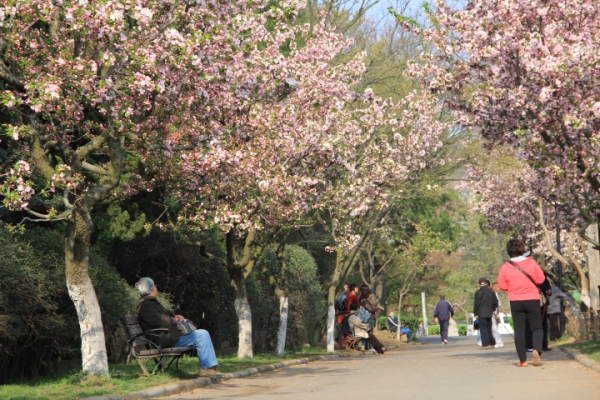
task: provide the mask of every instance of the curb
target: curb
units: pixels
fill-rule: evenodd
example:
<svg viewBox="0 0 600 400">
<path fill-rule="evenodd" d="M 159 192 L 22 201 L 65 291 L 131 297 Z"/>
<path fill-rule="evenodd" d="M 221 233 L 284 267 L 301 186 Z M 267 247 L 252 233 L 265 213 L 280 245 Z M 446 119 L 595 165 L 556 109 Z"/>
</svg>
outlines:
<svg viewBox="0 0 600 400">
<path fill-rule="evenodd" d="M 162 396 L 167 396 L 177 394 L 184 392 L 190 392 L 195 389 L 207 386 L 211 384 L 232 379 L 246 377 L 261 373 L 268 372 L 287 367 L 321 360 L 324 361 L 355 357 L 375 355 L 374 353 L 368 352 L 369 353 L 349 354 L 345 353 L 341 354 L 331 355 L 311 356 L 303 358 L 288 360 L 272 364 L 255 367 L 242 370 L 231 373 L 226 373 L 218 378 L 199 378 L 191 380 L 187 380 L 149 388 L 141 391 L 131 392 L 124 396 L 118 395 L 108 395 L 89 397 L 80 400 L 128 400 L 149 399 Z M 388 351 L 399 346 L 388 346 Z"/>
<path fill-rule="evenodd" d="M 576 350 L 571 348 L 566 347 L 564 348 L 560 348 L 562 351 L 572 358 L 577 361 L 581 364 L 595 371 L 600 372 L 600 363 L 583 354 Z"/>
</svg>

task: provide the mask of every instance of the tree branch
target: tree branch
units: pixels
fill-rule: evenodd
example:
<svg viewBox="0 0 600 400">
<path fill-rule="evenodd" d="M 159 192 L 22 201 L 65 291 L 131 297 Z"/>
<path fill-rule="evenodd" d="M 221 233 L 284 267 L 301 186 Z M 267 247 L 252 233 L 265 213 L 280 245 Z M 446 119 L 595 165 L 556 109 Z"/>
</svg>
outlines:
<svg viewBox="0 0 600 400">
<path fill-rule="evenodd" d="M 109 175 L 108 171 L 98 166 L 93 165 L 85 161 L 84 160 L 81 164 L 82 168 L 83 168 L 89 171 L 97 173 L 103 175 Z"/>
<path fill-rule="evenodd" d="M 8 68 L 5 64 L 4 61 L 0 60 L 0 78 L 5 82 L 9 84 L 14 87 L 21 92 L 25 93 L 26 91 L 24 82 L 22 82 L 10 72 Z"/>
<path fill-rule="evenodd" d="M 553 243 L 548 229 L 544 222 L 543 207 L 543 200 L 540 196 L 539 201 L 539 214 L 538 219 L 541 227 L 545 234 L 547 243 L 551 254 L 561 262 L 566 265 L 570 265 L 570 262 L 560 253 L 556 249 Z"/>
</svg>

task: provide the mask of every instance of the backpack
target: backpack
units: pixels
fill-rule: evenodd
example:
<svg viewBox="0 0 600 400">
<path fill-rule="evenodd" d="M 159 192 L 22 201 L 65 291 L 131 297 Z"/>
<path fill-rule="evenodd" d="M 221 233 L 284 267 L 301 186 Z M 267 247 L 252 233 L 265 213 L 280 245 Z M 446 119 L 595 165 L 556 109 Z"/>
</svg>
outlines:
<svg viewBox="0 0 600 400">
<path fill-rule="evenodd" d="M 341 294 L 335 301 L 334 303 L 334 307 L 336 311 L 346 311 L 347 309 L 347 295 L 342 298 Z"/>
<path fill-rule="evenodd" d="M 358 314 L 359 317 L 363 323 L 368 323 L 371 318 L 371 313 L 361 306 L 360 306 Z"/>
</svg>

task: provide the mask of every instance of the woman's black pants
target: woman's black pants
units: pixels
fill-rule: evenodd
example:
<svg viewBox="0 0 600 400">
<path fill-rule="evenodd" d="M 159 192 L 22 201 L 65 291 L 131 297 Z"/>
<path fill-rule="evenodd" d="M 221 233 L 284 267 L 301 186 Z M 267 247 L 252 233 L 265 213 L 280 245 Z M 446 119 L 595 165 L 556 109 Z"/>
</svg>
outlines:
<svg viewBox="0 0 600 400">
<path fill-rule="evenodd" d="M 520 362 L 527 361 L 526 346 L 526 324 L 528 323 L 531 330 L 532 338 L 532 345 L 534 350 L 537 350 L 540 355 L 542 354 L 543 329 L 542 324 L 542 320 L 539 300 L 525 300 L 521 301 L 511 301 L 510 304 L 514 327 L 514 339 L 516 349 Z"/>
</svg>

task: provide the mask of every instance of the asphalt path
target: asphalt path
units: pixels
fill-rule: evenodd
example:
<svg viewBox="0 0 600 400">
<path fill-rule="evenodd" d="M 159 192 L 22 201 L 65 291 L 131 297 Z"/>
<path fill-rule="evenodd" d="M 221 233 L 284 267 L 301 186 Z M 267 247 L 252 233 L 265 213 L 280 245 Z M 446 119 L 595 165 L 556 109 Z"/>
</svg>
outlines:
<svg viewBox="0 0 600 400">
<path fill-rule="evenodd" d="M 503 335 L 505 347 L 493 350 L 479 350 L 475 337 L 450 338 L 448 346 L 441 344 L 438 338 L 428 337 L 420 340 L 424 344 L 406 344 L 381 356 L 368 356 L 336 361 L 314 362 L 282 369 L 241 379 L 234 379 L 187 393 L 165 397 L 170 400 L 197 399 L 281 399 L 285 400 L 306 399 L 355 399 L 359 400 L 392 399 L 513 399 L 576 400 L 600 399 L 600 374 L 583 366 L 560 351 L 554 351 L 542 354 L 542 367 L 516 368 L 518 360 L 511 336 Z"/>
</svg>

